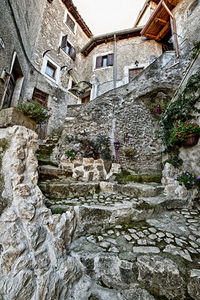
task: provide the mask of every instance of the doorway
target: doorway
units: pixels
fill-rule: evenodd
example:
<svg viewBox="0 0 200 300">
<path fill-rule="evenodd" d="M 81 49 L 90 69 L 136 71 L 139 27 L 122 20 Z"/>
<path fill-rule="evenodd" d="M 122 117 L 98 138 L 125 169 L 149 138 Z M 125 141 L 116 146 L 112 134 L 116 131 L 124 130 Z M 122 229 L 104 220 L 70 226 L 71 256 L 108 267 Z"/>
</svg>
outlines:
<svg viewBox="0 0 200 300">
<path fill-rule="evenodd" d="M 4 108 L 8 108 L 14 106 L 15 106 L 19 103 L 18 102 L 21 92 L 22 86 L 24 78 L 23 75 L 17 56 L 15 56 L 14 62 L 11 73 L 9 75 L 7 86 L 7 87 L 4 98 L 3 105 Z"/>
</svg>

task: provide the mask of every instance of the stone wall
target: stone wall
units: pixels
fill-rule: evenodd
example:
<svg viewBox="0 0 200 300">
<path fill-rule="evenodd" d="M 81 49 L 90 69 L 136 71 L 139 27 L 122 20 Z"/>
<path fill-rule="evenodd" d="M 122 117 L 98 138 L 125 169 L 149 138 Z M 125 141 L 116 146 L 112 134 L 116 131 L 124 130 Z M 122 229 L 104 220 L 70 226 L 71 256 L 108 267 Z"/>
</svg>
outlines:
<svg viewBox="0 0 200 300">
<path fill-rule="evenodd" d="M 114 160 L 115 159 L 114 142 L 117 138 L 121 145 L 119 151 L 119 162 L 123 168 L 134 173 L 153 174 L 159 174 L 161 171 L 161 157 L 162 145 L 158 138 L 157 133 L 158 125 L 150 113 L 149 107 L 150 103 L 157 99 L 166 102 L 170 100 L 181 79 L 187 64 L 187 60 L 175 62 L 174 52 L 168 52 L 159 58 L 142 72 L 137 78 L 127 85 L 108 92 L 87 104 L 83 106 L 81 105 L 73 105 L 68 107 L 68 117 L 66 120 L 60 144 L 64 149 L 64 145 L 69 148 L 67 137 L 72 136 L 80 137 L 87 133 L 90 139 L 95 139 L 98 134 L 104 135 L 110 138 L 110 150 Z M 133 159 L 125 157 L 124 149 L 130 147 L 137 151 Z"/>
<path fill-rule="evenodd" d="M 173 13 L 176 19 L 177 27 L 178 41 L 181 55 L 185 56 L 184 55 L 189 53 L 193 47 L 195 42 L 200 40 L 200 26 L 199 21 L 200 7 L 199 3 L 197 6 L 191 13 L 190 10 L 191 5 L 196 1 L 192 0 L 186 0 L 184 1 L 180 1 L 180 2 L 173 11 Z"/>
<path fill-rule="evenodd" d="M 12 67 L 14 55 L 16 53 L 23 75 L 23 84 L 21 94 L 22 98 L 24 95 L 24 89 L 27 84 L 28 80 L 28 75 L 31 69 L 31 64 L 30 60 L 31 56 L 36 40 L 36 36 L 40 26 L 40 22 L 44 7 L 45 0 L 41 1 L 37 0 L 33 1 L 12 1 L 4 0 L 0 2 L 1 20 L 1 38 L 4 40 L 5 48 L 0 47 L 0 76 L 4 69 L 9 73 L 12 71 Z M 8 81 L 4 83 L 0 81 L 0 99 L 2 105 L 2 98 L 6 90 Z"/>
<path fill-rule="evenodd" d="M 47 50 L 51 50 L 45 55 L 53 60 L 55 64 L 61 67 L 65 66 L 60 73 L 60 80 L 57 84 L 67 90 L 68 86 L 69 74 L 68 72 L 71 68 L 74 76 L 78 81 L 82 80 L 79 68 L 82 63 L 82 57 L 80 53 L 81 48 L 87 43 L 89 39 L 83 31 L 81 27 L 76 23 L 75 29 L 75 33 L 67 26 L 66 21 L 67 13 L 67 9 L 64 3 L 60 0 L 56 0 L 51 3 L 47 3 L 42 22 L 41 26 L 41 30 L 39 33 L 36 47 L 33 59 L 35 64 L 39 70 L 41 70 L 44 58 L 42 54 Z M 73 59 L 60 48 L 62 37 L 67 35 L 67 39 L 71 45 L 75 47 L 77 53 L 75 61 L 71 60 Z"/>
<path fill-rule="evenodd" d="M 162 45 L 152 40 L 148 40 L 144 41 L 141 37 L 136 37 L 117 41 L 117 51 L 116 49 L 117 57 L 117 87 L 129 83 L 129 69 L 136 69 L 135 61 L 139 62 L 138 68 L 146 68 L 151 62 L 151 57 L 159 57 L 162 53 Z M 113 89 L 113 66 L 102 68 L 96 69 L 96 57 L 99 56 L 105 55 L 109 53 L 113 53 L 114 49 L 114 44 L 111 42 L 108 43 L 104 43 L 100 45 L 95 47 L 89 55 L 85 59 L 84 57 L 85 64 L 82 65 L 83 77 L 86 80 L 92 83 L 95 90 L 94 94 L 92 95 L 92 99 L 93 99 L 109 90 Z"/>
<path fill-rule="evenodd" d="M 199 176 L 200 173 L 199 154 L 200 139 L 197 144 L 191 147 L 186 147 L 180 146 L 179 151 L 179 158 L 183 160 L 183 164 L 179 168 L 175 168 L 171 165 L 167 163 L 164 168 L 163 173 L 163 182 L 166 186 L 165 190 L 168 195 L 174 194 L 176 192 L 181 197 L 188 197 L 191 199 L 197 197 L 197 191 L 191 193 L 189 190 L 189 194 L 184 186 L 180 188 L 180 186 L 175 179 L 178 175 L 182 174 L 184 171 Z M 195 60 L 192 61 L 182 81 L 181 85 L 178 90 L 175 97 L 171 101 L 176 101 L 178 97 L 183 91 L 186 86 L 188 81 L 190 77 L 200 71 L 200 55 L 198 55 Z M 200 115 L 193 111 L 191 107 L 190 115 L 194 115 L 194 121 L 200 124 Z M 163 161 L 169 158 L 167 155 L 163 157 Z M 199 108 L 199 100 L 195 106 Z M 197 92 L 197 96 L 200 91 L 200 86 Z"/>
</svg>

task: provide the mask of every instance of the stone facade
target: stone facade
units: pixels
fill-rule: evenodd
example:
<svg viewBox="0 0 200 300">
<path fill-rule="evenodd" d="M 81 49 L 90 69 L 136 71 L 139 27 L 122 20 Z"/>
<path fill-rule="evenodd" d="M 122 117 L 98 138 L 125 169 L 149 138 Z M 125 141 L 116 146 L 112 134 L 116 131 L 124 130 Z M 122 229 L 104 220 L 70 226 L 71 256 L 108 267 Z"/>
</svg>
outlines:
<svg viewBox="0 0 200 300">
<path fill-rule="evenodd" d="M 188 0 L 184 1 L 180 1 L 180 2 L 177 6 L 172 12 L 176 18 L 178 42 L 180 50 L 180 54 L 183 56 L 185 55 L 193 49 L 194 45 L 195 42 L 200 40 L 200 25 L 198 21 L 198 17 L 200 13 L 200 6 L 198 1 L 191 0 Z M 195 2 L 196 6 L 191 11 L 191 9 L 194 4 Z"/>
<path fill-rule="evenodd" d="M 117 41 L 116 46 L 117 75 L 116 82 L 116 86 L 118 87 L 126 84 L 130 82 L 129 75 L 129 69 L 135 69 L 146 68 L 152 61 L 152 56 L 154 59 L 162 54 L 162 45 L 154 41 L 145 41 L 140 37 L 132 38 L 123 39 Z M 84 72 L 86 80 L 92 82 L 93 86 L 91 93 L 91 100 L 110 90 L 114 88 L 113 73 L 113 66 L 104 67 L 100 68 L 96 68 L 96 58 L 99 56 L 103 56 L 109 53 L 113 53 L 114 49 L 114 42 L 107 43 L 103 43 L 93 49 L 85 59 Z M 137 61 L 140 63 L 137 67 L 135 63 Z"/>
<path fill-rule="evenodd" d="M 18 59 L 18 66 L 16 66 L 17 77 L 16 86 L 11 104 L 12 106 L 17 105 L 19 98 L 24 97 L 25 89 L 28 84 L 28 77 L 30 72 L 34 72 L 34 68 L 31 63 L 31 58 L 37 38 L 37 34 L 40 28 L 41 20 L 45 4 L 45 1 L 25 1 L 9 1 L 5 0 L 0 2 L 0 9 L 2 13 L 1 18 L 1 37 L 4 45 L 0 47 L 0 75 L 1 79 L 0 84 L 0 96 L 1 106 L 2 106 L 8 84 L 10 80 L 9 74 L 13 71 L 14 64 Z"/>
</svg>

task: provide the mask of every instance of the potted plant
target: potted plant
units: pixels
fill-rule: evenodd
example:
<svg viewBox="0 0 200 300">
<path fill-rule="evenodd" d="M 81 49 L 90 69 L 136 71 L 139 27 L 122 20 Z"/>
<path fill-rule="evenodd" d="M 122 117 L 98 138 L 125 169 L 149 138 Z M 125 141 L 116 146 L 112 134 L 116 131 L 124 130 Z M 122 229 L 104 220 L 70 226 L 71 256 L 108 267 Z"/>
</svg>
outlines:
<svg viewBox="0 0 200 300">
<path fill-rule="evenodd" d="M 129 147 L 130 148 L 125 148 L 124 150 L 125 156 L 129 158 L 133 158 L 135 155 L 135 150 L 133 148 Z"/>
<path fill-rule="evenodd" d="M 48 111 L 52 109 L 48 109 L 43 105 L 38 102 L 39 101 L 33 100 L 27 100 L 27 101 L 22 103 L 17 106 L 17 110 L 21 111 L 25 115 L 32 119 L 33 120 L 38 124 L 39 124 L 43 123 L 49 119 L 51 115 Z"/>
<path fill-rule="evenodd" d="M 170 135 L 170 140 L 169 140 L 171 145 L 176 144 L 180 144 L 184 146 L 193 146 L 197 144 L 198 142 L 199 137 L 200 133 L 200 129 L 199 125 L 195 122 L 191 122 L 187 121 L 188 122 L 184 122 L 178 121 L 175 127 L 171 132 Z"/>
</svg>

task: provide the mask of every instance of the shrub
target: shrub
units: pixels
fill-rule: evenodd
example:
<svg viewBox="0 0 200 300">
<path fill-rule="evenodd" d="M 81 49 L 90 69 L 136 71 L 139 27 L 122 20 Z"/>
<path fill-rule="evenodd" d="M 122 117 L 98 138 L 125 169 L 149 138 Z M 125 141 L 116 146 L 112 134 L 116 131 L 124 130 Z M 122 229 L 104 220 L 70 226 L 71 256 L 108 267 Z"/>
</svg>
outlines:
<svg viewBox="0 0 200 300">
<path fill-rule="evenodd" d="M 50 118 L 51 114 L 50 114 L 48 109 L 35 100 L 27 100 L 27 101 L 20 104 L 17 107 L 18 110 L 23 112 L 24 114 L 32 119 L 38 124 L 44 123 L 46 121 Z"/>
</svg>

